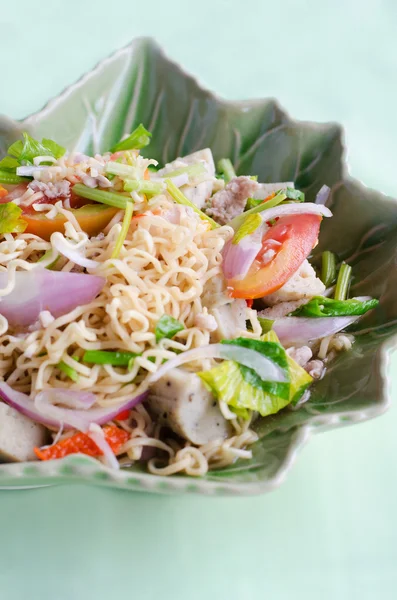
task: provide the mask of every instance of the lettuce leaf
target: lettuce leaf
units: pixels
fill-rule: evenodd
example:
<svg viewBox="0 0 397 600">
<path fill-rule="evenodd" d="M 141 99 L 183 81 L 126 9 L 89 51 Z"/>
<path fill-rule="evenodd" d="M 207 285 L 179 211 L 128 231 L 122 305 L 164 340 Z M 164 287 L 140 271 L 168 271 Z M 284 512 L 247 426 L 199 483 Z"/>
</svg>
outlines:
<svg viewBox="0 0 397 600">
<path fill-rule="evenodd" d="M 294 360 L 287 354 L 287 359 L 290 378 L 290 401 L 294 406 L 298 402 L 304 393 L 313 381 L 313 378 Z M 272 330 L 262 336 L 261 340 L 271 341 L 276 343 L 280 343 L 277 334 Z"/>
<path fill-rule="evenodd" d="M 250 349 L 262 354 L 280 367 L 284 371 L 287 381 L 285 382 L 263 381 L 254 370 L 243 365 L 239 365 L 243 378 L 247 382 L 252 386 L 256 388 L 280 397 L 284 399 L 288 399 L 290 390 L 287 355 L 284 349 L 279 343 L 275 343 L 271 341 L 264 341 L 241 337 L 233 340 L 224 340 L 220 343 L 227 345 L 240 346 L 238 347 Z"/>
<path fill-rule="evenodd" d="M 362 301 L 357 299 L 337 300 L 327 297 L 315 296 L 306 304 L 301 306 L 290 314 L 292 316 L 307 317 L 311 317 L 315 318 L 320 317 L 329 317 L 362 315 L 374 308 L 380 303 L 377 299 L 373 299 Z"/>
<path fill-rule="evenodd" d="M 289 383 L 263 382 L 253 370 L 243 366 L 234 361 L 225 361 L 208 371 L 199 372 L 198 374 L 208 389 L 213 393 L 215 397 L 229 405 L 236 414 L 244 418 L 248 418 L 251 411 L 259 412 L 260 416 L 265 416 L 276 413 L 282 409 L 290 403 L 296 404 L 313 380 L 311 376 L 290 357 L 286 353 L 273 330 L 262 336 L 261 341 L 244 338 L 222 342 L 241 346 L 261 352 L 287 371 Z"/>
<path fill-rule="evenodd" d="M 13 202 L 7 202 L 9 203 L 0 204 L 0 234 L 11 233 L 20 233 L 24 232 L 27 226 L 27 222 L 20 218 L 22 213 L 22 209 Z"/>
<path fill-rule="evenodd" d="M 23 140 L 18 140 L 11 145 L 8 149 L 8 155 L 0 163 L 0 168 L 4 170 L 15 172 L 17 167 L 23 165 L 33 165 L 33 159 L 38 156 L 51 156 L 57 159 L 64 155 L 67 150 L 52 140 L 45 138 L 40 142 L 31 137 L 28 133 L 23 132 Z"/>
</svg>

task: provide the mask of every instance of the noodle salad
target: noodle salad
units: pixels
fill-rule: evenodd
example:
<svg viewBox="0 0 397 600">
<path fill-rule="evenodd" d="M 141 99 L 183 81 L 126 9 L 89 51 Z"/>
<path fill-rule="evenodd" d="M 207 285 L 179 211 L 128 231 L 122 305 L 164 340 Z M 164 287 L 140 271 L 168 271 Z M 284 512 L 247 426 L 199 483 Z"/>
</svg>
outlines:
<svg viewBox="0 0 397 600">
<path fill-rule="evenodd" d="M 140 153 L 150 142 L 151 134 L 142 125 L 104 154 L 91 156 L 78 152 L 69 152 L 50 139 L 36 140 L 26 133 L 11 146 L 0 164 L 0 453 L 2 461 L 53 460 L 75 453 L 87 454 L 116 469 L 140 463 L 152 474 L 168 475 L 179 473 L 195 476 L 253 457 L 251 446 L 256 442 L 255 421 L 286 408 L 297 409 L 309 398 L 311 382 L 322 377 L 330 360 L 340 351 L 350 349 L 355 338 L 344 330 L 379 302 L 369 297 L 348 298 L 353 269 L 327 250 L 317 273 L 308 259 L 318 240 L 322 219 L 333 215 L 325 205 L 330 190 L 324 185 L 310 204 L 292 182 L 260 183 L 255 174 L 237 176 L 229 159 L 220 159 L 216 169 L 210 148 L 206 148 L 162 166 Z"/>
</svg>

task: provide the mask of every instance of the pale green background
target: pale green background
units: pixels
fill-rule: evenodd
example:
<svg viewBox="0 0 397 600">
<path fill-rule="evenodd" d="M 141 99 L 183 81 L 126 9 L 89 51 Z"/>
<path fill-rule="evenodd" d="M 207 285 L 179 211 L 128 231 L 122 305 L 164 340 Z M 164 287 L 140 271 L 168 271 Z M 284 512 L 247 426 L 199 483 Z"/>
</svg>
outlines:
<svg viewBox="0 0 397 600">
<path fill-rule="evenodd" d="M 315 437 L 304 450 L 283 488 L 268 496 L 248 498 L 156 497 L 78 486 L 31 491 L 0 492 L 0 600 L 97 600 L 119 598 L 146 600 L 285 600 L 345 600 L 393 599 L 397 597 L 397 484 L 396 480 L 397 410 L 395 406 L 378 420 Z M 393 0 L 266 1 L 184 0 L 140 0 L 40 2 L 0 2 L 0 112 L 18 119 L 35 110 L 94 65 L 100 59 L 138 35 L 152 35 L 165 45 L 168 53 L 220 94 L 231 99 L 275 95 L 295 117 L 317 120 L 337 120 L 345 125 L 352 174 L 368 184 L 396 196 L 397 83 L 397 3 Z M 394 376 L 393 397 L 397 395 L 397 380 Z M 396 371 L 397 356 L 390 365 Z"/>
</svg>

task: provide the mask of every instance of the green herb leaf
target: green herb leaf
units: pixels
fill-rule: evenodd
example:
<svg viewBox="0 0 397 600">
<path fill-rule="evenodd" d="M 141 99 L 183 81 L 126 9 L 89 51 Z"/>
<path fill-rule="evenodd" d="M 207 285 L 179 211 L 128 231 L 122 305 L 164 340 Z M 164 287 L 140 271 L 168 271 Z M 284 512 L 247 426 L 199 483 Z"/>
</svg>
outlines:
<svg viewBox="0 0 397 600">
<path fill-rule="evenodd" d="M 232 179 L 236 177 L 237 176 L 232 163 L 231 163 L 230 159 L 226 158 L 224 158 L 219 160 L 218 165 L 218 171 L 222 174 L 225 181 L 227 183 Z"/>
<path fill-rule="evenodd" d="M 293 188 L 287 187 L 285 191 L 287 198 L 300 202 L 304 202 L 305 200 L 305 194 L 299 190 Z"/>
<path fill-rule="evenodd" d="M 25 164 L 29 165 L 33 164 L 33 159 L 38 156 L 51 156 L 57 159 L 64 155 L 66 150 L 51 140 L 45 138 L 40 142 L 31 137 L 28 133 L 23 132 L 23 142 L 21 141 L 15 142 L 8 150 L 8 154 L 16 158 L 20 164 Z"/>
<path fill-rule="evenodd" d="M 157 343 L 162 339 L 167 338 L 171 339 L 180 331 L 184 329 L 184 325 L 177 320 L 171 316 L 167 315 L 163 315 L 158 321 L 155 328 L 155 334 Z"/>
<path fill-rule="evenodd" d="M 141 149 L 147 146 L 150 142 L 152 135 L 141 123 L 127 138 L 119 142 L 111 150 L 111 152 L 115 152 L 128 150 L 135 149 Z"/>
<path fill-rule="evenodd" d="M 13 202 L 7 202 L 9 203 L 0 204 L 0 234 L 11 233 L 21 233 L 25 231 L 27 224 L 21 217 L 22 209 Z"/>
<path fill-rule="evenodd" d="M 232 243 L 236 245 L 243 239 L 247 236 L 255 232 L 262 224 L 262 220 L 261 216 L 257 213 L 253 214 L 250 214 L 239 229 L 238 229 L 233 238 Z"/>
<path fill-rule="evenodd" d="M 361 301 L 356 299 L 342 300 L 337 300 L 327 297 L 315 296 L 306 304 L 301 306 L 291 313 L 291 316 L 310 317 L 316 318 L 319 317 L 357 316 L 362 315 L 376 307 L 380 302 L 376 299 Z"/>
</svg>

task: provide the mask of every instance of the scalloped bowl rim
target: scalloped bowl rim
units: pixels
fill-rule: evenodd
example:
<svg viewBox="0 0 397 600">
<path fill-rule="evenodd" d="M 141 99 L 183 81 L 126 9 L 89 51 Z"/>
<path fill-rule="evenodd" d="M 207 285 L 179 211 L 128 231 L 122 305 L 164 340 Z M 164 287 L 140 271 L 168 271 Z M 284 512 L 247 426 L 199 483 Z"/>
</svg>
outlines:
<svg viewBox="0 0 397 600">
<path fill-rule="evenodd" d="M 275 475 L 266 481 L 230 482 L 222 479 L 212 480 L 182 476 L 165 477 L 143 472 L 134 472 L 110 469 L 95 459 L 82 455 L 69 456 L 63 459 L 43 462 L 12 463 L 0 465 L 0 490 L 41 488 L 61 484 L 84 482 L 97 485 L 117 484 L 117 489 L 129 489 L 133 491 L 154 491 L 158 493 L 175 493 L 179 491 L 185 491 L 203 494 L 214 494 L 251 495 L 270 491 L 280 486 L 295 463 L 299 452 L 314 433 L 365 421 L 381 415 L 390 407 L 391 401 L 389 369 L 391 352 L 397 347 L 397 332 L 380 344 L 375 356 L 377 371 L 380 376 L 379 387 L 379 403 L 362 410 L 342 411 L 331 414 L 313 417 L 308 423 L 297 426 L 284 460 Z M 42 109 L 19 121 L 2 116 L 0 118 L 19 126 L 30 126 L 38 119 L 51 112 L 57 105 L 98 73 L 103 67 L 132 50 L 139 43 L 145 43 L 154 47 L 167 62 L 174 65 L 184 77 L 188 78 L 202 91 L 209 95 L 222 105 L 236 108 L 253 107 L 262 104 L 264 100 L 273 102 L 293 123 L 309 124 L 312 129 L 333 125 L 339 129 L 342 142 L 342 182 L 351 181 L 365 188 L 371 189 L 362 182 L 350 176 L 344 130 L 340 124 L 335 122 L 315 122 L 293 119 L 275 98 L 271 97 L 237 101 L 225 100 L 207 87 L 196 77 L 186 71 L 181 64 L 170 58 L 160 45 L 151 37 L 136 37 L 130 43 L 98 62 L 94 68 L 87 72 L 74 83 L 66 88 L 58 95 L 47 102 Z M 46 482 L 27 484 L 29 479 L 23 471 L 27 467 L 31 470 L 34 480 L 38 475 Z M 8 474 L 14 485 L 1 486 L 1 479 Z M 68 474 L 60 474 L 60 467 L 66 467 Z M 99 479 L 91 478 L 96 473 L 101 475 Z M 385 193 L 376 191 L 389 199 Z M 397 199 L 392 198 L 391 201 L 397 204 Z"/>
</svg>

